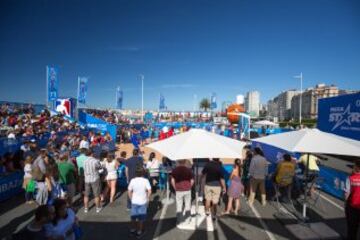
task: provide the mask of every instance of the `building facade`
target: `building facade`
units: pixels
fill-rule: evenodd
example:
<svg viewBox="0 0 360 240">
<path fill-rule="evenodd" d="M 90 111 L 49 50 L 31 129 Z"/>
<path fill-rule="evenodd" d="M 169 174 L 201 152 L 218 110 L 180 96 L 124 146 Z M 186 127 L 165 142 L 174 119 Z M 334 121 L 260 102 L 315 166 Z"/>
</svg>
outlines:
<svg viewBox="0 0 360 240">
<path fill-rule="evenodd" d="M 248 91 L 245 98 L 245 109 L 249 114 L 249 115 L 253 117 L 257 117 L 259 116 L 260 106 L 260 93 L 257 91 Z"/>
<path fill-rule="evenodd" d="M 296 90 L 289 90 L 281 93 L 276 97 L 268 102 L 268 116 L 272 117 L 276 117 L 279 121 L 289 120 L 292 118 L 291 111 L 291 104 L 293 97 L 300 93 Z"/>
<path fill-rule="evenodd" d="M 305 90 L 302 94 L 302 107 L 301 114 L 303 119 L 313 119 L 317 118 L 318 108 L 318 99 L 323 98 L 338 96 L 340 91 L 336 86 L 332 85 L 328 86 L 324 84 L 318 84 L 313 88 L 309 88 Z M 291 114 L 293 119 L 298 120 L 300 112 L 300 93 L 299 95 L 294 96 L 291 102 Z"/>
</svg>

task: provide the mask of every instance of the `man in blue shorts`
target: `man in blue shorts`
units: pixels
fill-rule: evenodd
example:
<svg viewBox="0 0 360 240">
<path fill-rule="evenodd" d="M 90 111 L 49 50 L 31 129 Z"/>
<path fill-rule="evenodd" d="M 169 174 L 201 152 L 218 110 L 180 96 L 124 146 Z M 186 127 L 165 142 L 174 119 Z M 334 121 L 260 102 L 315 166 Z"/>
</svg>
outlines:
<svg viewBox="0 0 360 240">
<path fill-rule="evenodd" d="M 144 174 L 145 172 L 142 165 L 138 165 L 136 169 L 136 177 L 131 180 L 128 187 L 128 195 L 131 200 L 131 209 L 130 213 L 133 227 L 130 231 L 131 234 L 137 236 L 137 238 L 141 238 L 144 234 L 144 229 L 143 224 L 146 219 L 147 213 L 147 208 L 151 193 L 151 188 L 150 183 L 148 179 L 144 178 Z"/>
</svg>

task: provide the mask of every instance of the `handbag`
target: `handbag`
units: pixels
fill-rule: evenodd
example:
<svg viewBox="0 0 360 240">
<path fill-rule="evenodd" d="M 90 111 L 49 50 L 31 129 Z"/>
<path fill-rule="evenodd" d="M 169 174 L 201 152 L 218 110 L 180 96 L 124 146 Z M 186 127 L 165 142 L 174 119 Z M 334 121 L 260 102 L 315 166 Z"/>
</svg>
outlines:
<svg viewBox="0 0 360 240">
<path fill-rule="evenodd" d="M 33 192 L 31 193 L 35 192 L 36 184 L 36 183 L 32 178 L 28 183 L 25 190 L 27 192 Z"/>
</svg>

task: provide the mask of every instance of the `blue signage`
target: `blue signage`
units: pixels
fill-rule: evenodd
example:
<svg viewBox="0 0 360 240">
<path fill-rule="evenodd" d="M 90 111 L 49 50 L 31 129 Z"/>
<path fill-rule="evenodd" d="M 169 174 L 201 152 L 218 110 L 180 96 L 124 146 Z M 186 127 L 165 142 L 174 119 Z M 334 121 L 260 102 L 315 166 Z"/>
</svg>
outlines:
<svg viewBox="0 0 360 240">
<path fill-rule="evenodd" d="M 86 77 L 78 77 L 78 102 L 84 104 L 86 103 L 87 92 L 88 86 L 88 78 Z"/>
<path fill-rule="evenodd" d="M 326 192 L 332 195 L 341 199 L 344 199 L 344 192 L 346 181 L 347 177 L 348 179 L 348 174 L 344 172 L 328 167 L 324 166 L 320 166 L 320 174 L 319 172 L 320 178 L 321 176 L 323 180 L 320 184 L 321 189 Z"/>
<path fill-rule="evenodd" d="M 350 138 L 360 140 L 360 92 L 355 94 L 351 94 L 328 98 L 319 99 L 318 104 L 318 123 L 317 125 L 320 130 L 331 133 Z"/>
<path fill-rule="evenodd" d="M 211 109 L 216 109 L 217 107 L 216 97 L 216 93 L 212 93 L 211 97 L 210 106 Z"/>
<path fill-rule="evenodd" d="M 165 102 L 165 98 L 161 93 L 160 95 L 159 110 L 165 110 L 166 108 Z"/>
<path fill-rule="evenodd" d="M 58 69 L 57 67 L 47 66 L 46 69 L 47 87 L 48 102 L 49 101 L 53 101 L 57 99 L 58 97 Z"/>
<path fill-rule="evenodd" d="M 79 114 L 79 121 L 83 124 L 85 124 L 88 128 L 92 129 L 96 129 L 101 132 L 104 133 L 109 132 L 113 140 L 116 141 L 116 137 L 117 129 L 116 125 L 110 124 L 105 121 L 102 120 L 94 117 L 92 115 L 84 113 L 85 112 L 80 111 Z"/>
<path fill-rule="evenodd" d="M 21 191 L 22 190 L 23 174 L 23 173 L 19 171 L 19 172 L 12 173 L 8 175 L 1 176 L 0 181 L 0 201 L 2 201 L 10 198 Z"/>
<path fill-rule="evenodd" d="M 116 108 L 118 109 L 122 109 L 123 107 L 123 92 L 120 88 L 119 86 L 116 91 Z"/>
</svg>

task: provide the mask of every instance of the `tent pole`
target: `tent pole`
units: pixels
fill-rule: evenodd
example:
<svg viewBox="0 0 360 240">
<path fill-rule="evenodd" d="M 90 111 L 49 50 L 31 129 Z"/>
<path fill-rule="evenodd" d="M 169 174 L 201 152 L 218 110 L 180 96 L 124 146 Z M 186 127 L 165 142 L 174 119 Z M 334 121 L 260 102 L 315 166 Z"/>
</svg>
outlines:
<svg viewBox="0 0 360 240">
<path fill-rule="evenodd" d="M 305 222 L 306 220 L 306 215 L 307 199 L 307 194 L 308 188 L 307 190 L 308 186 L 307 188 L 308 182 L 308 177 L 309 165 L 309 161 L 310 155 L 308 152 L 307 157 L 305 172 L 304 176 L 305 178 L 304 196 L 303 211 L 303 218 Z"/>
<path fill-rule="evenodd" d="M 195 202 L 196 200 L 195 205 L 195 229 L 197 229 L 198 219 L 198 211 L 199 203 L 198 205 L 199 192 L 200 188 L 199 187 L 198 170 L 198 161 L 196 161 L 195 170 L 196 171 L 195 174 L 196 181 L 195 182 Z"/>
</svg>

